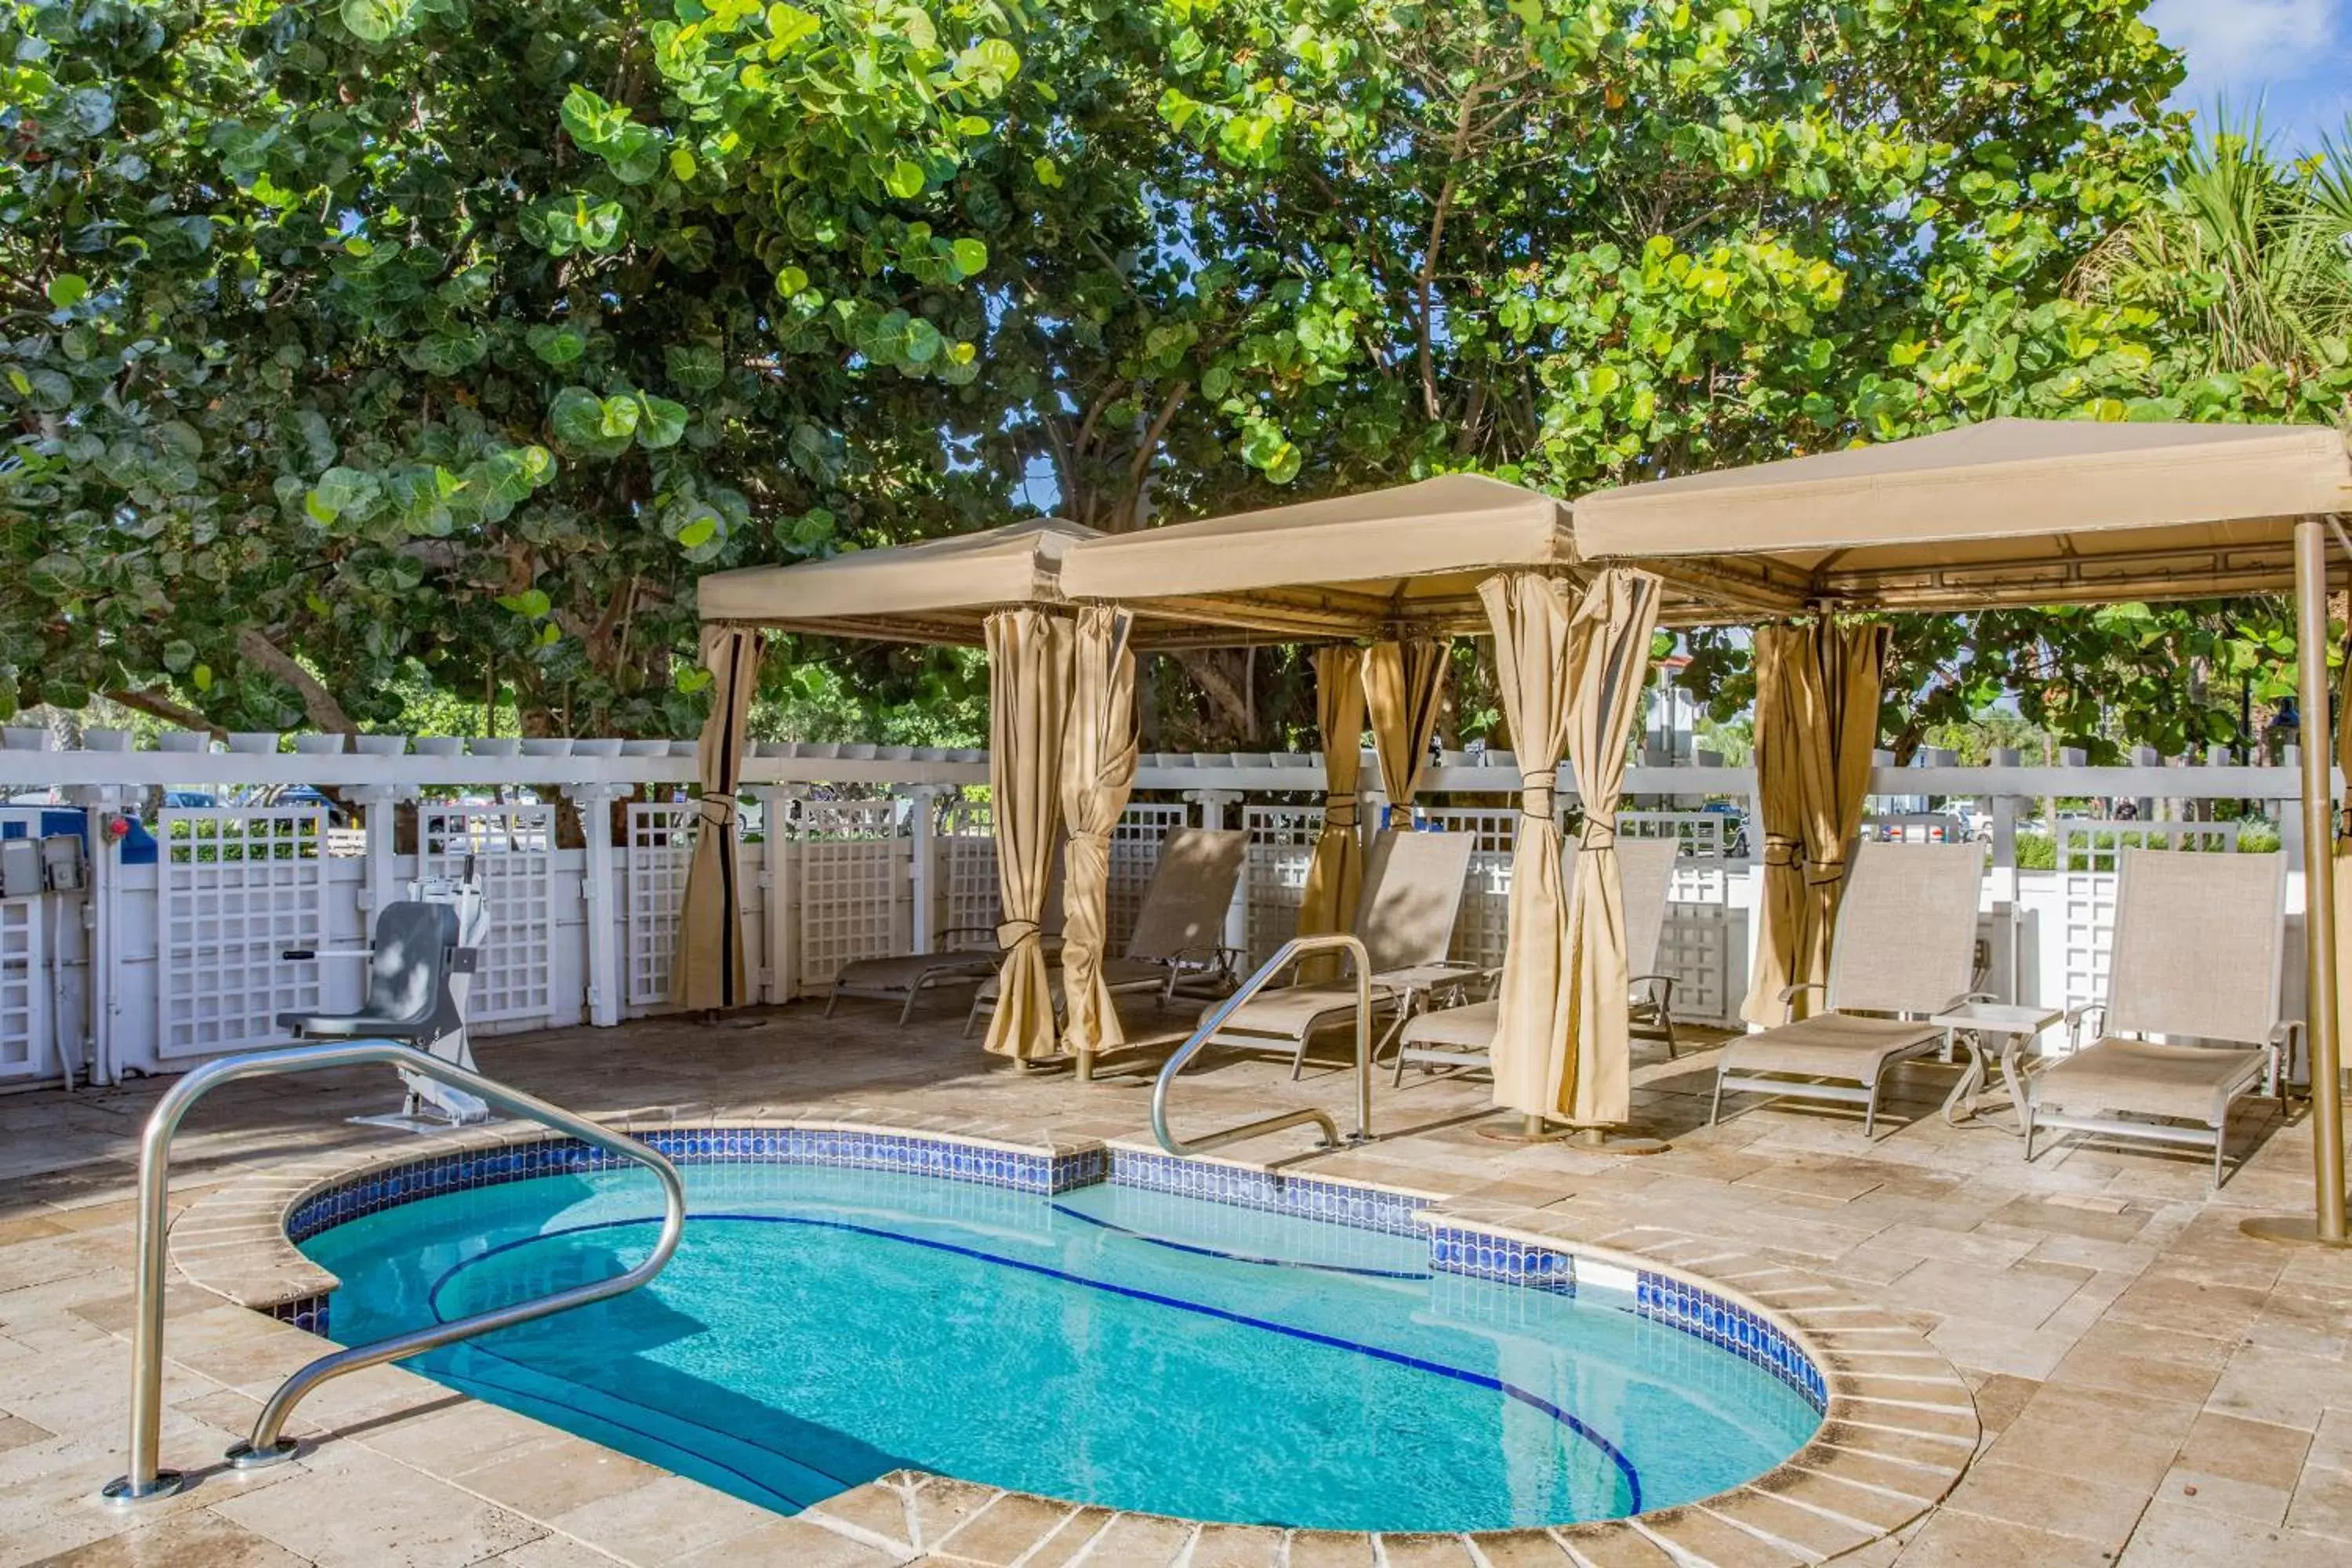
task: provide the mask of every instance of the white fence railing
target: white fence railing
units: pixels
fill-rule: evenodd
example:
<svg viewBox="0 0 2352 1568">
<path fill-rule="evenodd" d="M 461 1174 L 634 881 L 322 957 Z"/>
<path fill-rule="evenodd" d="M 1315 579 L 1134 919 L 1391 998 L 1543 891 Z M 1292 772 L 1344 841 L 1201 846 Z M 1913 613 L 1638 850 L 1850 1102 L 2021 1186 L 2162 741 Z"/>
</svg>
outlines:
<svg viewBox="0 0 2352 1568">
<path fill-rule="evenodd" d="M 0 809 L 0 835 L 38 835 L 68 811 L 101 846 L 82 888 L 43 893 L 12 881 L 0 906 L 0 1085 L 54 1081 L 65 1058 L 100 1077 L 176 1068 L 209 1055 L 271 1041 L 278 1012 L 356 1005 L 360 967 L 285 961 L 285 949 L 353 943 L 409 879 L 476 859 L 488 888 L 492 932 L 473 1011 L 484 1033 L 620 1021 L 666 1007 L 680 893 L 694 836 L 690 755 L 583 743 L 565 756 L 379 756 L 0 751 L 0 795 L 51 789 L 59 805 Z M 772 1003 L 821 994 L 845 962 L 933 943 L 949 928 L 992 926 L 997 915 L 993 854 L 981 754 L 851 747 L 762 747 L 747 766 L 742 878 L 757 995 Z M 1994 991 L 2067 1005 L 2094 998 L 2104 981 L 2116 848 L 2139 841 L 2224 850 L 2237 846 L 2238 824 L 2209 819 L 2219 802 L 2251 802 L 2296 851 L 2293 759 L 2285 766 L 1882 767 L 1874 778 L 1871 833 L 1896 840 L 1977 834 L 1991 840 L 1983 929 Z M 1112 931 L 1129 929 L 1167 833 L 1189 822 L 1243 826 L 1251 839 L 1244 886 L 1228 921 L 1228 941 L 1263 957 L 1289 935 L 1319 812 L 1320 758 L 1307 756 L 1146 756 L 1113 847 Z M 1621 830 L 1678 838 L 1684 850 L 1661 955 L 1685 1019 L 1731 1023 L 1746 987 L 1755 890 L 1753 776 L 1744 768 L 1631 768 Z M 1509 756 L 1447 754 L 1426 783 L 1419 823 L 1479 836 L 1454 945 L 1459 958 L 1500 963 L 1518 773 Z M 357 808 L 354 826 L 315 803 L 271 804 L 274 787 L 323 785 Z M 244 803 L 141 810 L 164 786 Z M 124 813 L 154 835 L 151 853 L 106 831 Z M 2053 797 L 2107 804 L 2104 813 L 2042 817 Z M 2301 964 L 2290 962 L 2284 1006 L 2300 1016 Z M 2300 948 L 2300 876 L 2292 879 L 2290 941 Z"/>
</svg>

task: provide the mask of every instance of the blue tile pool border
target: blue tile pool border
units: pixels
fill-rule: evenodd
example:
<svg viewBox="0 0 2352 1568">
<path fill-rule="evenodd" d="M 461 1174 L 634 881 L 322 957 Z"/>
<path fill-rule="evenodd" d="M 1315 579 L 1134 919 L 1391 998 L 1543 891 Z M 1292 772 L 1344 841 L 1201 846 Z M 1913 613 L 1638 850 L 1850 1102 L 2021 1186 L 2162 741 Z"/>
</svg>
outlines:
<svg viewBox="0 0 2352 1568">
<path fill-rule="evenodd" d="M 768 1163 L 873 1169 L 1052 1195 L 1104 1183 L 1401 1236 L 1427 1236 L 1431 1270 L 1568 1296 L 1577 1292 L 1577 1248 L 1457 1225 L 1425 1213 L 1436 1200 L 1426 1195 L 1097 1144 L 1065 1150 L 1020 1150 L 941 1135 L 845 1128 L 747 1126 L 649 1130 L 629 1135 L 681 1165 Z M 424 1198 L 541 1177 L 628 1168 L 630 1161 L 574 1139 L 557 1136 L 432 1156 L 356 1173 L 306 1195 L 285 1215 L 285 1235 L 297 1245 L 337 1226 Z M 1794 1338 L 1758 1312 L 1688 1279 L 1643 1268 L 1628 1310 L 1714 1345 L 1763 1370 L 1826 1413 L 1829 1390 L 1822 1371 Z M 269 1315 L 321 1336 L 329 1333 L 331 1291 L 272 1307 Z"/>
</svg>

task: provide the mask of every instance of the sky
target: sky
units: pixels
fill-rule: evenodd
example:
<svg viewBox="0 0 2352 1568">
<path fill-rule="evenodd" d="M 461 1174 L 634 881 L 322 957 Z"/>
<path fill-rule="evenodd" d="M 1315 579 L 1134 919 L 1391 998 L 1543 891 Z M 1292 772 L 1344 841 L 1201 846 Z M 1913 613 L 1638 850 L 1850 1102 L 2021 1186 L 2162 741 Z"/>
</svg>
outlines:
<svg viewBox="0 0 2352 1568">
<path fill-rule="evenodd" d="M 2172 101 L 2208 119 L 2218 102 L 2226 100 L 2234 115 L 2262 108 L 2263 121 L 2284 153 L 2313 150 L 2324 136 L 2345 137 L 2347 115 L 2352 115 L 2352 0 L 2155 0 L 2145 15 L 2168 44 L 2184 51 L 2189 74 Z"/>
</svg>

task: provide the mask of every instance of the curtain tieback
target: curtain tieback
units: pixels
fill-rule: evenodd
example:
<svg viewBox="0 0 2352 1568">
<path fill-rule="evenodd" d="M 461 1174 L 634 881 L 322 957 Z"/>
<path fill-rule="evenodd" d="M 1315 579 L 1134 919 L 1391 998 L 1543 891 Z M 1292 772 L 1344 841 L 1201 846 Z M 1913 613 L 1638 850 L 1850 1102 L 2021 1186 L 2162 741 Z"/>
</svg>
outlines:
<svg viewBox="0 0 2352 1568">
<path fill-rule="evenodd" d="M 1811 861 L 1805 866 L 1804 879 L 1809 886 L 1832 885 L 1842 880 L 1845 868 L 1845 864 L 1842 857 L 1834 859 Z"/>
<path fill-rule="evenodd" d="M 1557 778 L 1556 771 L 1524 773 L 1521 779 L 1521 813 L 1523 816 L 1549 821 L 1556 818 L 1556 798 Z"/>
<path fill-rule="evenodd" d="M 1358 826 L 1360 805 L 1359 797 L 1353 794 L 1333 794 L 1327 796 L 1325 806 L 1325 826 L 1334 828 L 1351 829 Z"/>
<path fill-rule="evenodd" d="M 1000 951 L 1012 951 L 1023 942 L 1038 941 L 1042 934 L 1042 927 L 1038 921 L 1032 920 L 1012 920 L 1000 922 L 995 929 L 995 936 Z"/>
<path fill-rule="evenodd" d="M 698 797 L 698 816 L 701 822 L 723 828 L 733 826 L 739 817 L 739 805 L 731 793 L 703 793 Z"/>
<path fill-rule="evenodd" d="M 1802 863 L 1801 842 L 1795 838 L 1768 834 L 1764 838 L 1762 861 L 1767 867 L 1796 868 Z"/>
<path fill-rule="evenodd" d="M 1613 823 L 1603 822 L 1589 816 L 1585 821 L 1580 836 L 1580 853 L 1591 853 L 1602 850 L 1613 850 L 1618 841 L 1618 832 Z"/>
</svg>

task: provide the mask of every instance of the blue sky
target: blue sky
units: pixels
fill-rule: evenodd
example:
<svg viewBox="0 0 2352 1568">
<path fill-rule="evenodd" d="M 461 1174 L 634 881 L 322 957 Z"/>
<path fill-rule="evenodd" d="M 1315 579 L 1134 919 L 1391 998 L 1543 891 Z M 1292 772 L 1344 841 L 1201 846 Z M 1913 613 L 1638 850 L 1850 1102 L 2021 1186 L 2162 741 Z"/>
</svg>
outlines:
<svg viewBox="0 0 2352 1568">
<path fill-rule="evenodd" d="M 2344 136 L 2347 114 L 2352 114 L 2352 0 L 2154 0 L 2146 15 L 2167 42 L 2185 52 L 2189 76 L 2174 102 L 2208 117 L 2217 101 L 2225 98 L 2234 114 L 2262 106 L 2265 123 L 2283 151 L 2309 151 L 2325 135 Z"/>
</svg>

